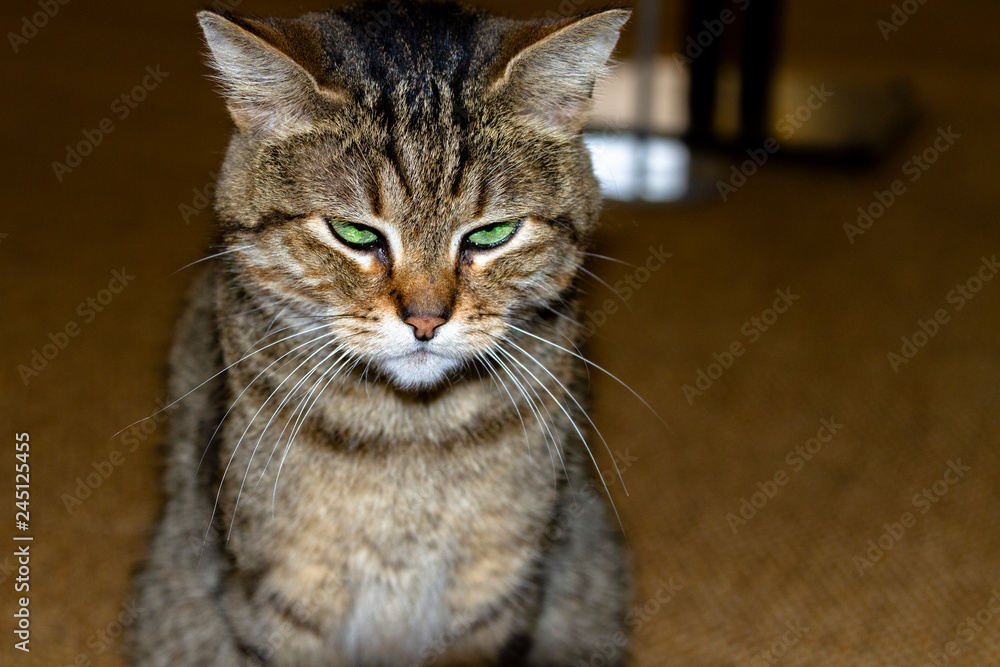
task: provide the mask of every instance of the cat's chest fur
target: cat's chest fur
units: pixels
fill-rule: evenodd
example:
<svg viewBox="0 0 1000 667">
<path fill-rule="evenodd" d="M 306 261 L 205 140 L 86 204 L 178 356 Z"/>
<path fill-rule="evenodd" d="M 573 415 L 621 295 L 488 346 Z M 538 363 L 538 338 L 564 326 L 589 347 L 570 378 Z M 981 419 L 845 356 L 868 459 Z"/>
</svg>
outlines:
<svg viewBox="0 0 1000 667">
<path fill-rule="evenodd" d="M 552 471 L 537 465 L 542 452 L 527 453 L 521 427 L 496 432 L 491 443 L 455 444 L 440 448 L 428 445 L 398 444 L 373 451 L 342 447 L 317 414 L 312 428 L 303 430 L 286 453 L 278 452 L 268 465 L 270 446 L 237 448 L 236 453 L 220 451 L 223 460 L 233 459 L 229 470 L 249 471 L 246 484 L 223 484 L 221 512 L 235 517 L 227 547 L 239 572 L 244 573 L 246 603 L 273 606 L 275 619 L 290 615 L 301 626 L 316 630 L 316 643 L 365 665 L 387 660 L 414 660 L 455 632 L 490 616 L 493 602 L 519 595 L 540 554 L 533 547 L 551 519 L 557 490 Z M 349 397 L 324 407 L 333 415 L 352 408 Z M 233 429 L 242 432 L 239 414 L 233 420 Z M 296 650 L 309 645 L 298 641 Z"/>
</svg>

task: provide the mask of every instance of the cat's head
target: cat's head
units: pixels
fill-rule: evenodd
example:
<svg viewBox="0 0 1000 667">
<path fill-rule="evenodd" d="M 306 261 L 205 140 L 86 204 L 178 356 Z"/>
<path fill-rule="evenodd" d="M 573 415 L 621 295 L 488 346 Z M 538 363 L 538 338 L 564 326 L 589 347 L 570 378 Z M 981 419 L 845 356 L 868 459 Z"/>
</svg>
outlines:
<svg viewBox="0 0 1000 667">
<path fill-rule="evenodd" d="M 574 294 L 582 253 L 598 216 L 599 193 L 580 131 L 588 117 L 595 80 L 604 69 L 630 11 L 615 9 L 559 20 L 515 21 L 448 4 L 388 0 L 290 19 L 253 19 L 202 11 L 199 16 L 235 127 L 217 188 L 216 210 L 230 253 L 232 273 L 245 289 L 329 324 L 339 344 L 402 389 L 430 389 L 496 348 L 497 342 L 547 308 L 557 309 Z"/>
</svg>

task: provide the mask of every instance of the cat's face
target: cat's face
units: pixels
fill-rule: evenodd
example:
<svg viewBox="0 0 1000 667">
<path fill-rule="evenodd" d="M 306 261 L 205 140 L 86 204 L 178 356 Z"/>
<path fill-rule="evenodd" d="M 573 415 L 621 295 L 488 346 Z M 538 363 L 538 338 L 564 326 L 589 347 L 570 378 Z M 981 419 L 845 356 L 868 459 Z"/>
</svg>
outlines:
<svg viewBox="0 0 1000 667">
<path fill-rule="evenodd" d="M 343 147 L 336 137 L 315 137 L 284 154 L 293 177 L 271 187 L 282 192 L 281 218 L 269 215 L 251 229 L 231 231 L 230 244 L 242 248 L 233 260 L 263 293 L 292 303 L 294 309 L 328 320 L 338 342 L 403 388 L 424 388 L 438 383 L 490 349 L 506 332 L 509 321 L 521 325 L 542 307 L 557 303 L 576 275 L 583 221 L 553 219 L 562 212 L 538 194 L 550 189 L 542 174 L 524 164 L 513 166 L 512 156 L 490 151 L 488 158 L 467 162 L 456 189 L 446 177 L 434 195 L 411 196 L 406 193 L 433 190 L 436 180 L 415 165 L 396 164 L 369 144 L 361 132 L 354 145 Z M 261 211 L 273 210 L 268 196 L 250 192 L 248 198 Z M 442 155 L 450 178 L 458 168 L 453 158 Z"/>
<path fill-rule="evenodd" d="M 627 14 L 612 13 L 602 22 L 593 19 L 532 27 L 446 6 L 433 25 L 413 30 L 429 17 L 412 11 L 401 18 L 407 29 L 362 30 L 350 11 L 316 16 L 306 22 L 232 23 L 208 13 L 201 18 L 229 95 L 230 108 L 237 126 L 220 179 L 217 208 L 231 252 L 231 263 L 245 288 L 294 312 L 330 326 L 332 344 L 403 389 L 422 390 L 437 386 L 470 364 L 493 355 L 499 341 L 546 309 L 557 309 L 575 284 L 583 248 L 597 215 L 597 189 L 579 132 L 589 104 L 589 89 Z M 567 63 L 584 61 L 591 59 L 578 75 L 564 71 Z"/>
</svg>

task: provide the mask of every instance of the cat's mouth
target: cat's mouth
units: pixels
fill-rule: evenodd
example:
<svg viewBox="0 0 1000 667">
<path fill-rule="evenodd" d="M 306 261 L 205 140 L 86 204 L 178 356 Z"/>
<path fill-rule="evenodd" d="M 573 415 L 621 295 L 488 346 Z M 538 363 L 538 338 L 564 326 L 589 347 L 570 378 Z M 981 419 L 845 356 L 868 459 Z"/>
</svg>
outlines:
<svg viewBox="0 0 1000 667">
<path fill-rule="evenodd" d="M 464 364 L 461 359 L 432 350 L 422 345 L 416 349 L 396 357 L 381 360 L 378 365 L 383 374 L 400 389 L 411 391 L 416 390 L 420 391 L 431 389 L 444 382 L 462 368 Z"/>
</svg>

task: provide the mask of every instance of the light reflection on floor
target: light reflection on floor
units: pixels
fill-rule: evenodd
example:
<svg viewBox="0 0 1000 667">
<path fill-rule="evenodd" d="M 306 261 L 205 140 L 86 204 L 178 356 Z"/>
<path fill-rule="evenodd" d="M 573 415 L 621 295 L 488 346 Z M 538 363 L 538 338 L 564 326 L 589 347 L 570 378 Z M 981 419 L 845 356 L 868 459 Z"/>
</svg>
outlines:
<svg viewBox="0 0 1000 667">
<path fill-rule="evenodd" d="M 688 195 L 689 183 L 690 153 L 688 147 L 680 140 L 662 137 L 649 137 L 642 140 L 635 135 L 624 133 L 590 133 L 585 136 L 585 142 L 591 152 L 594 170 L 605 198 L 614 200 L 660 202 L 678 201 Z"/>
</svg>

